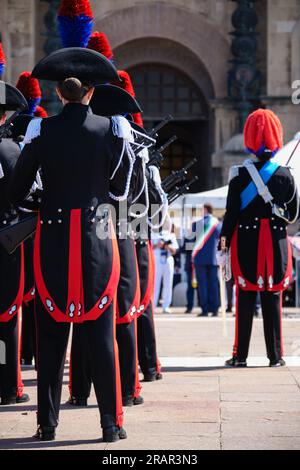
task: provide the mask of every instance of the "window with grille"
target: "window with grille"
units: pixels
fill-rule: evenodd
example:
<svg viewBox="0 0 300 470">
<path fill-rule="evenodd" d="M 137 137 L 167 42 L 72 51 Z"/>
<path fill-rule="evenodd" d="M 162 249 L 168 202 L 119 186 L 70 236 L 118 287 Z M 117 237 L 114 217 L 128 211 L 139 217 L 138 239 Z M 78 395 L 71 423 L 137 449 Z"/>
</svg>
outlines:
<svg viewBox="0 0 300 470">
<path fill-rule="evenodd" d="M 194 83 L 186 76 L 179 71 L 170 67 L 155 65 L 149 65 L 145 66 L 141 66 L 130 69 L 130 73 L 132 77 L 136 94 L 143 110 L 144 119 L 159 119 L 165 115 L 172 114 L 175 119 L 185 120 L 188 119 L 198 120 L 207 119 L 207 104 Z"/>
</svg>

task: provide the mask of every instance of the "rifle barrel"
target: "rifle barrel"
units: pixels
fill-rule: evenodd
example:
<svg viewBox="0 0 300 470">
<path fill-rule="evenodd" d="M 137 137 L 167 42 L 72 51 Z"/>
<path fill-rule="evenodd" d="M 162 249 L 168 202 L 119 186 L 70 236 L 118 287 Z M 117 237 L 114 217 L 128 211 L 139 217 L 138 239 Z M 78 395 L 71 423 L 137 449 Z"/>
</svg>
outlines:
<svg viewBox="0 0 300 470">
<path fill-rule="evenodd" d="M 161 129 L 168 123 L 172 120 L 173 120 L 173 116 L 170 114 L 167 116 L 149 132 L 149 134 L 151 137 L 155 137 L 159 130 Z"/>
<path fill-rule="evenodd" d="M 179 138 L 175 135 L 173 136 L 164 144 L 157 150 L 157 152 L 161 153 L 169 146 Z"/>
</svg>

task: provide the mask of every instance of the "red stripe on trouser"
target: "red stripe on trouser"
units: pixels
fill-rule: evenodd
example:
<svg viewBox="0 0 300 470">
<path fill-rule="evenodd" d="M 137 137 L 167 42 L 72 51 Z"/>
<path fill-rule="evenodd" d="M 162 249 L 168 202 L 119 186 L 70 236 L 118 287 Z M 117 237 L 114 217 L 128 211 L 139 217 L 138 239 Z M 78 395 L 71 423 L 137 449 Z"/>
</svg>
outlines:
<svg viewBox="0 0 300 470">
<path fill-rule="evenodd" d="M 119 353 L 116 335 L 116 309 L 117 295 L 115 295 L 113 303 L 113 313 L 114 317 L 113 326 L 113 337 L 114 353 L 115 365 L 116 387 L 116 426 L 122 427 L 123 423 L 123 419 L 122 398 L 121 379 L 120 372 L 119 357 Z"/>
<path fill-rule="evenodd" d="M 239 337 L 238 333 L 239 321 L 239 288 L 236 282 L 236 300 L 235 319 L 235 339 L 233 349 L 233 357 L 235 357 L 237 356 L 238 346 L 238 341 Z"/>
<path fill-rule="evenodd" d="M 135 317 L 134 321 L 135 341 L 135 360 L 136 372 L 135 383 L 134 398 L 135 398 L 139 397 L 141 389 L 142 389 L 139 379 L 139 374 L 138 355 L 138 344 L 137 337 L 138 333 L 137 326 L 137 317 Z"/>
<path fill-rule="evenodd" d="M 70 216 L 69 258 L 68 275 L 68 300 L 67 307 L 70 314 L 70 304 L 74 304 L 75 309 L 73 312 L 73 316 L 78 316 L 79 308 L 80 303 L 83 308 L 83 300 L 81 297 L 83 291 L 82 286 L 82 270 L 81 247 L 81 209 L 72 209 Z"/>
<path fill-rule="evenodd" d="M 21 351 L 22 331 L 22 310 L 20 306 L 18 314 L 17 315 L 17 342 L 18 340 L 17 347 L 17 397 L 21 397 L 23 395 L 23 391 L 24 387 L 21 376 Z"/>
</svg>

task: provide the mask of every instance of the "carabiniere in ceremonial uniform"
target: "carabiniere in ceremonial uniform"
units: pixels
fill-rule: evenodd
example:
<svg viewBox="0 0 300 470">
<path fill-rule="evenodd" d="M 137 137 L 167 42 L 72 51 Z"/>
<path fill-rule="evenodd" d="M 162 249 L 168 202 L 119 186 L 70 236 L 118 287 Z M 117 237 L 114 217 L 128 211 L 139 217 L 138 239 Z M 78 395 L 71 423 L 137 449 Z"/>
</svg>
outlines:
<svg viewBox="0 0 300 470">
<path fill-rule="evenodd" d="M 283 133 L 281 123 L 275 114 L 268 110 L 258 110 L 248 117 L 245 128 L 245 145 L 255 155 L 255 159 L 248 160 L 241 166 L 232 168 L 226 211 L 221 234 L 221 249 L 231 248 L 232 268 L 237 290 L 235 340 L 232 359 L 226 361 L 227 366 L 246 367 L 254 312 L 257 295 L 260 294 L 261 300 L 267 354 L 271 367 L 285 365 L 283 358 L 282 323 L 281 317 L 282 305 L 282 292 L 292 283 L 292 254 L 287 232 L 287 224 L 293 222 L 298 218 L 299 203 L 296 185 L 290 170 L 275 163 L 272 158 L 283 145 Z"/>
<path fill-rule="evenodd" d="M 40 167 L 43 175 L 43 193 L 35 241 L 34 262 L 36 293 L 37 349 L 38 377 L 38 431 L 36 437 L 43 440 L 55 439 L 55 431 L 58 421 L 64 365 L 70 327 L 70 323 L 74 323 L 74 329 L 84 330 L 103 430 L 103 440 L 108 442 L 126 438 L 126 434 L 122 426 L 123 418 L 119 363 L 117 353 L 115 330 L 115 299 L 120 270 L 117 242 L 109 215 L 98 216 L 97 208 L 108 203 L 110 190 L 121 191 L 127 179 L 128 168 L 123 166 L 122 154 L 123 142 L 115 133 L 110 119 L 93 115 L 88 105 L 93 89 L 92 83 L 111 80 L 116 76 L 116 69 L 100 54 L 87 49 L 71 48 L 57 51 L 40 62 L 31 74 L 37 78 L 43 78 L 59 82 L 58 88 L 64 107 L 61 113 L 50 118 L 32 120 L 28 127 L 24 142 L 25 146 L 16 166 L 11 183 L 10 196 L 12 201 L 16 203 L 22 199 L 30 187 Z M 108 236 L 99 236 L 101 221 Z"/>
<path fill-rule="evenodd" d="M 1 405 L 6 405 L 25 402 L 29 400 L 28 395 L 23 393 L 23 384 L 21 379 L 20 360 L 21 336 L 21 312 L 24 290 L 24 249 L 22 244 L 12 254 L 8 253 L 2 245 L 0 245 L 0 338 L 1 346 L 0 369 L 0 387 Z M 7 197 L 9 181 L 14 167 L 20 155 L 20 146 L 10 138 L 0 138 L 0 228 L 6 227 L 18 217 Z M 27 108 L 26 100 L 18 90 L 10 85 L 0 81 L 0 119 L 6 111 L 19 109 L 20 107 Z"/>
</svg>

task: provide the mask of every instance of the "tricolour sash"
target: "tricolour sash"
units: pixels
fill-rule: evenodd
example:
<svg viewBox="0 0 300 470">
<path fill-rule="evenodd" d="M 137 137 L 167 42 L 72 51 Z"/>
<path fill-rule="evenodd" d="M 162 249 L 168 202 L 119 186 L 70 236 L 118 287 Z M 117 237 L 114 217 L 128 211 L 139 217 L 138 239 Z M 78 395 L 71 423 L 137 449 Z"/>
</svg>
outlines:
<svg viewBox="0 0 300 470">
<path fill-rule="evenodd" d="M 194 262 L 196 257 L 200 251 L 205 245 L 217 227 L 219 223 L 218 219 L 212 216 L 210 218 L 209 216 L 207 221 L 203 222 L 203 226 L 201 228 L 200 232 L 196 238 L 196 240 L 192 253 L 192 284 L 196 286 L 197 283 L 195 275 Z"/>
</svg>

